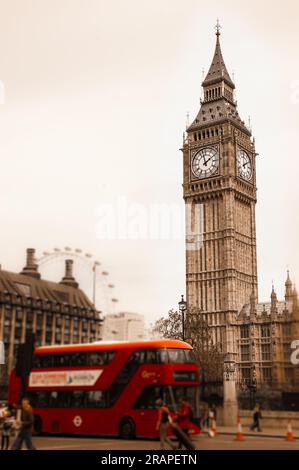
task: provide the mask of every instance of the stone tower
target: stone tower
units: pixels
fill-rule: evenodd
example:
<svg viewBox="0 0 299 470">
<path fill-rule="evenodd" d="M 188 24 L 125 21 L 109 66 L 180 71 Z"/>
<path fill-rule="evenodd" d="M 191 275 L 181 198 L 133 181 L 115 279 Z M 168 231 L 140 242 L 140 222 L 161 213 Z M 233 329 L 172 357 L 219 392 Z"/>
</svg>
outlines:
<svg viewBox="0 0 299 470">
<path fill-rule="evenodd" d="M 183 182 L 183 191 L 186 208 L 186 291 L 188 304 L 197 307 L 206 314 L 208 322 L 214 326 L 214 341 L 224 345 L 223 350 L 232 351 L 232 347 L 227 343 L 235 341 L 223 333 L 228 331 L 244 304 L 248 304 L 253 297 L 257 300 L 256 228 L 255 221 L 256 189 L 256 154 L 251 132 L 239 116 L 234 95 L 235 86 L 224 63 L 220 45 L 220 28 L 217 24 L 215 53 L 208 73 L 202 84 L 203 92 L 200 109 L 195 119 L 187 129 L 182 149 L 184 173 Z"/>
</svg>

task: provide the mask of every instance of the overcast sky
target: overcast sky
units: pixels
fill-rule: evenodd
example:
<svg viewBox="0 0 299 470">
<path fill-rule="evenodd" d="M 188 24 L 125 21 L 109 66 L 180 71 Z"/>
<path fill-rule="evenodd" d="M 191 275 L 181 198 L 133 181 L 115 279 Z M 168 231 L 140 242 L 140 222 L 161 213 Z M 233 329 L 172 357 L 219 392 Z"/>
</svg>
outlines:
<svg viewBox="0 0 299 470">
<path fill-rule="evenodd" d="M 0 78 L 5 88 L 4 101 L 0 107 L 0 151 L 1 173 L 0 195 L 1 239 L 0 262 L 5 269 L 19 271 L 23 267 L 26 247 L 35 247 L 39 253 L 57 246 L 79 248 L 94 254 L 110 274 L 119 303 L 117 308 L 145 314 L 147 321 L 152 321 L 175 305 L 184 289 L 184 235 L 177 229 L 159 240 L 143 231 L 138 240 L 133 240 L 132 231 L 115 240 L 102 235 L 103 207 L 117 214 L 118 207 L 127 207 L 129 220 L 137 212 L 141 218 L 163 204 L 175 213 L 176 226 L 183 210 L 182 189 L 182 159 L 180 149 L 188 111 L 192 120 L 198 111 L 203 67 L 207 71 L 213 56 L 215 44 L 214 27 L 218 16 L 222 26 L 221 45 L 227 68 L 235 76 L 239 113 L 246 122 L 250 114 L 258 154 L 257 171 L 258 194 L 257 223 L 259 289 L 260 300 L 269 300 L 272 279 L 281 298 L 288 267 L 299 283 L 298 248 L 299 216 L 298 208 L 299 190 L 298 167 L 299 64 L 298 55 L 299 33 L 299 9 L 297 0 L 273 1 L 132 0 L 0 0 Z"/>
</svg>

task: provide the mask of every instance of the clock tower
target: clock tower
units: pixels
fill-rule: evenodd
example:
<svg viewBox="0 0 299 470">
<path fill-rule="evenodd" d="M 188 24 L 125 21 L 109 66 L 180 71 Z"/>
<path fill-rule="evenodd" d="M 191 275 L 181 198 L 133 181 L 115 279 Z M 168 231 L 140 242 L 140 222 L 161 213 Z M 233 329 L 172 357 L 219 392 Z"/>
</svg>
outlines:
<svg viewBox="0 0 299 470">
<path fill-rule="evenodd" d="M 198 307 L 213 327 L 214 342 L 223 345 L 223 351 L 233 351 L 234 336 L 227 334 L 243 306 L 257 299 L 256 229 L 255 220 L 256 190 L 256 154 L 251 132 L 239 116 L 234 95 L 235 86 L 224 63 L 220 45 L 220 26 L 216 26 L 216 47 L 211 66 L 202 84 L 203 90 L 200 110 L 191 125 L 187 128 L 183 146 L 183 191 L 186 208 L 186 292 L 188 305 Z"/>
</svg>

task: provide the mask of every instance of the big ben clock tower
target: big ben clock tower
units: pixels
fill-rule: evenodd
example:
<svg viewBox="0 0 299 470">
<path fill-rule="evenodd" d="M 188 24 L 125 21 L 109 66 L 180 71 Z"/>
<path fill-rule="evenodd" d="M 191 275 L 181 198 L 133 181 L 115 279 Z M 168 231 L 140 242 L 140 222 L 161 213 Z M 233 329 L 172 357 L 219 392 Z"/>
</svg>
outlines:
<svg viewBox="0 0 299 470">
<path fill-rule="evenodd" d="M 186 289 L 188 305 L 197 307 L 205 314 L 209 324 L 213 325 L 214 341 L 222 345 L 227 351 L 232 349 L 223 333 L 236 318 L 242 307 L 257 298 L 256 230 L 255 221 L 256 189 L 256 154 L 251 133 L 239 116 L 234 95 L 235 86 L 225 66 L 220 45 L 220 26 L 216 26 L 216 46 L 213 60 L 207 75 L 202 84 L 203 96 L 200 109 L 195 119 L 187 129 L 182 151 L 184 170 L 183 189 L 186 208 Z"/>
</svg>

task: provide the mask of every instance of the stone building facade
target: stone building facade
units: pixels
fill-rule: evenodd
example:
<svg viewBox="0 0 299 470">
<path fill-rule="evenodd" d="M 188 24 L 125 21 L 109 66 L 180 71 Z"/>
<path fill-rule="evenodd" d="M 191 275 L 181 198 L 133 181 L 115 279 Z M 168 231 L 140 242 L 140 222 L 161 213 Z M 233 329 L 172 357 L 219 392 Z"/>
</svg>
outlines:
<svg viewBox="0 0 299 470">
<path fill-rule="evenodd" d="M 270 303 L 259 303 L 258 296 L 255 207 L 257 202 L 255 141 L 249 128 L 239 116 L 235 95 L 235 85 L 225 66 L 220 44 L 220 27 L 216 27 L 216 45 L 212 63 L 202 85 L 202 95 L 199 112 L 184 134 L 182 150 L 183 156 L 183 194 L 186 210 L 186 295 L 187 305 L 197 308 L 212 328 L 214 342 L 226 354 L 234 358 L 237 364 L 239 387 L 253 383 L 262 384 L 266 387 L 271 384 L 285 390 L 299 386 L 298 373 L 290 361 L 292 339 L 299 339 L 297 294 L 288 276 L 284 302 L 278 301 L 273 288 Z"/>
<path fill-rule="evenodd" d="M 261 386 L 285 392 L 297 390 L 299 383 L 299 367 L 292 363 L 291 356 L 294 351 L 291 346 L 293 341 L 299 340 L 299 310 L 298 295 L 295 287 L 293 287 L 288 273 L 285 285 L 285 297 L 284 301 L 278 301 L 273 285 L 271 295 L 271 301 L 264 303 L 256 303 L 256 299 L 252 297 L 249 304 L 244 305 L 234 325 L 234 332 L 236 349 L 235 353 L 238 366 L 238 381 L 240 388 L 252 383 L 256 382 L 258 388 Z"/>
<path fill-rule="evenodd" d="M 66 260 L 65 277 L 58 283 L 42 280 L 35 261 L 35 249 L 28 249 L 26 265 L 20 274 L 7 271 L 0 269 L 0 341 L 4 342 L 6 361 L 6 373 L 13 367 L 17 352 L 18 344 L 25 342 L 26 332 L 34 332 L 37 345 L 64 344 L 95 341 L 101 337 L 101 321 L 99 313 L 91 302 L 80 288 L 73 276 L 72 269 L 73 260 Z"/>
</svg>

